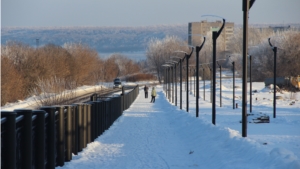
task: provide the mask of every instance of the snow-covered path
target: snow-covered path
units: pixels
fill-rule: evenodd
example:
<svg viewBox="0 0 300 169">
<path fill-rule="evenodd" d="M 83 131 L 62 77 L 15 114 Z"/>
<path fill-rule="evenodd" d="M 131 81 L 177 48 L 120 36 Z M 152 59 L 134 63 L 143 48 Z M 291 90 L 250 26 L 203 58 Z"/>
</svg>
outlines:
<svg viewBox="0 0 300 169">
<path fill-rule="evenodd" d="M 158 95 L 155 103 L 150 103 L 150 97 L 145 100 L 143 91 L 141 90 L 139 96 L 130 108 L 124 112 L 122 116 L 102 135 L 76 156 L 74 154 L 71 162 L 66 162 L 64 166 L 59 168 L 66 168 L 91 169 L 95 168 L 120 169 L 159 169 L 178 168 L 182 169 L 189 168 L 228 168 L 232 169 L 237 168 L 293 168 L 299 166 L 299 161 L 285 160 L 280 157 L 281 150 L 274 150 L 274 152 L 269 154 L 261 150 L 264 146 L 248 138 L 242 138 L 237 131 L 222 127 L 213 125 L 200 118 L 196 118 L 182 110 L 172 105 L 166 100 L 161 87 L 157 87 L 157 91 Z"/>
</svg>

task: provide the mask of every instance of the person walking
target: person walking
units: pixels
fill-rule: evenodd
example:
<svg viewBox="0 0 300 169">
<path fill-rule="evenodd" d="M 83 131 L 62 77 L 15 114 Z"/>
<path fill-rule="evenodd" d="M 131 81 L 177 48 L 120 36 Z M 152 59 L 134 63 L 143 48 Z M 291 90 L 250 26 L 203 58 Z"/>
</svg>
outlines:
<svg viewBox="0 0 300 169">
<path fill-rule="evenodd" d="M 151 93 L 152 98 L 151 99 L 150 103 L 153 102 L 154 103 L 155 102 L 156 92 L 155 88 L 153 86 Z"/>
<path fill-rule="evenodd" d="M 148 98 L 148 86 L 145 85 L 144 90 L 145 94 L 145 98 Z"/>
</svg>

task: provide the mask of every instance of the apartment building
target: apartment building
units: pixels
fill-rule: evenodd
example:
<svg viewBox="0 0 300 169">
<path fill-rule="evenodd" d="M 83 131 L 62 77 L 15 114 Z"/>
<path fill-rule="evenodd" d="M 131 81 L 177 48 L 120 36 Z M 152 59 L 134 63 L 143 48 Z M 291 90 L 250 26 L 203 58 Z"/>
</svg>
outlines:
<svg viewBox="0 0 300 169">
<path fill-rule="evenodd" d="M 188 25 L 188 41 L 189 45 L 193 45 L 194 46 L 200 43 L 201 39 L 198 34 L 200 34 L 206 36 L 208 32 L 217 31 L 219 30 L 222 25 L 223 21 L 209 22 L 208 23 L 205 19 L 204 21 L 198 22 L 190 22 Z M 224 51 L 228 51 L 228 43 L 231 37 L 232 36 L 233 36 L 234 27 L 234 23 L 232 22 L 226 22 L 223 30 L 222 31 L 220 36 L 221 36 L 220 40 L 224 41 L 221 43 L 223 46 Z M 219 37 L 218 40 L 219 42 Z"/>
</svg>

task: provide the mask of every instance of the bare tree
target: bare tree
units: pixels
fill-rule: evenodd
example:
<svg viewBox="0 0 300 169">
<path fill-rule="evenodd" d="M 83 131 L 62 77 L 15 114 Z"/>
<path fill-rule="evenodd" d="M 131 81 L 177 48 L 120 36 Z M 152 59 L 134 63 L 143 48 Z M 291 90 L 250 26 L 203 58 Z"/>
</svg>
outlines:
<svg viewBox="0 0 300 169">
<path fill-rule="evenodd" d="M 300 31 L 289 30 L 291 31 L 278 32 L 273 34 L 271 40 L 278 49 L 277 52 L 277 76 L 282 77 L 296 76 L 300 74 L 300 57 L 299 59 L 300 51 L 300 47 L 299 42 L 300 44 Z M 258 44 L 256 48 L 250 50 L 250 54 L 253 55 L 253 68 L 252 68 L 254 76 L 254 80 L 263 81 L 265 78 L 273 76 L 274 66 L 274 54 L 269 45 L 266 38 L 262 43 Z"/>
<path fill-rule="evenodd" d="M 6 104 L 7 102 L 11 102 L 16 101 L 16 98 L 23 99 L 26 97 L 26 92 L 24 84 L 24 79 L 19 73 L 12 60 L 6 57 L 2 54 L 1 57 L 1 106 Z"/>
<path fill-rule="evenodd" d="M 162 68 L 162 64 L 171 59 L 171 56 L 174 56 L 178 54 L 174 53 L 175 51 L 180 50 L 188 50 L 186 42 L 182 41 L 178 37 L 174 36 L 168 36 L 161 40 L 157 39 L 151 39 L 148 44 L 148 46 L 146 52 L 147 61 L 152 71 L 156 74 L 159 81 L 161 84 Z M 181 54 L 181 58 L 185 55 Z"/>
</svg>

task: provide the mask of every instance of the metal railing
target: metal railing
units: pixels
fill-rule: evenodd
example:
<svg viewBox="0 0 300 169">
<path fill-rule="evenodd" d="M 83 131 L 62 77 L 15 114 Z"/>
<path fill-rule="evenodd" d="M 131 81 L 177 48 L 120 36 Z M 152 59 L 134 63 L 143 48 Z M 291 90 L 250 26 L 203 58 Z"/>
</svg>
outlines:
<svg viewBox="0 0 300 169">
<path fill-rule="evenodd" d="M 139 93 L 139 89 L 137 85 L 134 89 L 126 93 L 123 91 L 121 95 L 116 97 L 107 97 L 103 99 L 96 94 L 92 95 L 90 101 L 83 103 L 77 103 L 69 105 L 57 106 L 48 106 L 42 107 L 38 110 L 20 109 L 12 111 L 1 111 L 1 168 L 10 169 L 20 168 L 29 169 L 33 168 L 44 169 L 53 169 L 57 166 L 63 166 L 65 162 L 72 160 L 72 153 L 76 155 L 86 147 L 88 143 L 92 142 L 113 124 L 114 121 L 122 115 L 123 111 L 129 108 Z"/>
</svg>

